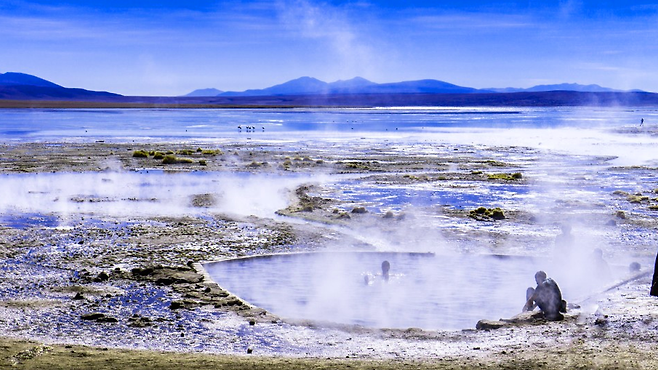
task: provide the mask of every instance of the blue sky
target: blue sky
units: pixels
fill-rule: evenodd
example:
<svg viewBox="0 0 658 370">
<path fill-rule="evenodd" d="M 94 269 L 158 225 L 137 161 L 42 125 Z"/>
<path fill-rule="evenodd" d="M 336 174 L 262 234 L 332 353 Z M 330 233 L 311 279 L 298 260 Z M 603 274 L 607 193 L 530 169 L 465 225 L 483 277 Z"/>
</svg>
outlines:
<svg viewBox="0 0 658 370">
<path fill-rule="evenodd" d="M 22 72 L 36 75 L 64 86 L 110 91 L 128 95 L 182 95 L 200 87 L 239 91 L 252 88 L 263 88 L 303 76 L 312 76 L 328 82 L 360 76 L 379 83 L 429 78 L 471 87 L 523 87 L 564 82 L 599 85 L 621 89 L 639 89 L 658 92 L 658 2 L 539 0 L 517 1 L 366 1 L 277 0 L 273 1 L 65 0 L 56 2 L 41 0 L 0 0 L 0 72 Z"/>
</svg>

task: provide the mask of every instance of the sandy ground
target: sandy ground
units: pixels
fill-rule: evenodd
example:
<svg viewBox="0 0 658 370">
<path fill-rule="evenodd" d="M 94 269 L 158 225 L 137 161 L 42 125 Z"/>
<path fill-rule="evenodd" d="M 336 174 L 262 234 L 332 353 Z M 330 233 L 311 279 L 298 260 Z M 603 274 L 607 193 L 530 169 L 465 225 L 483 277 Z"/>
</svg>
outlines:
<svg viewBox="0 0 658 370">
<path fill-rule="evenodd" d="M 618 255 L 631 255 L 642 262 L 644 276 L 580 302 L 561 323 L 528 318 L 495 329 L 450 331 L 368 329 L 359 327 L 288 321 L 242 301 L 206 278 L 199 263 L 219 258 L 291 251 L 321 250 L 339 238 L 343 244 L 367 247 L 362 239 L 331 227 L 370 223 L 386 215 L 353 213 L 336 199 L 313 195 L 313 187 L 303 186 L 290 193 L 290 205 L 278 212 L 291 220 L 214 214 L 210 217 L 175 215 L 155 217 L 123 217 L 81 214 L 69 218 L 65 226 L 44 226 L 39 214 L 24 219 L 22 227 L 3 226 L 0 231 L 0 367 L 31 368 L 248 368 L 526 368 L 549 369 L 596 368 L 617 369 L 658 367 L 657 299 L 649 296 L 655 241 L 656 217 L 631 210 L 652 204 L 653 200 L 619 199 L 623 217 L 608 209 L 603 211 L 619 225 L 647 237 L 618 242 Z M 420 155 L 372 149 L 349 153 L 308 148 L 292 153 L 268 145 L 227 145 L 217 149 L 165 144 L 32 144 L 0 145 L 0 170 L 4 173 L 95 172 L 144 170 L 232 172 L 248 170 L 254 172 L 345 173 L 387 182 L 496 181 L 531 181 L 524 178 L 492 178 L 486 174 L 523 172 L 523 165 L 501 161 L 499 152 L 515 152 L 519 148 L 487 148 L 492 157 L 473 156 L 474 151 L 445 149 L 445 155 Z M 516 245 L 529 245 L 554 236 L 540 233 L 516 236 L 498 228 L 483 229 L 474 236 L 463 230 L 445 232 L 443 237 L 456 243 L 474 237 L 473 248 L 486 253 L 517 254 Z M 556 216 L 544 215 L 539 226 L 530 212 L 510 209 L 504 222 L 536 227 L 552 224 Z M 491 222 L 470 220 L 468 210 L 444 210 L 442 217 L 456 221 Z M 203 193 L 189 199 L 194 207 L 203 208 L 214 201 Z M 166 164 L 152 158 L 157 151 L 177 157 L 176 163 Z M 145 159 L 133 155 L 138 149 L 151 154 Z M 98 200 L 77 198 L 70 201 L 84 203 Z M 545 253 L 540 248 L 529 253 Z"/>
</svg>

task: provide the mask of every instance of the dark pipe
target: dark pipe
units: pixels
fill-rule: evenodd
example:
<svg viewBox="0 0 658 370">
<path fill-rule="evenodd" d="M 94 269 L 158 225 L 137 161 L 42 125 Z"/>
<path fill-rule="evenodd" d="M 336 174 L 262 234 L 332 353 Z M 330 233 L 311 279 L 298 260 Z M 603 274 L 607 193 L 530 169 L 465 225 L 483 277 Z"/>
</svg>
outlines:
<svg viewBox="0 0 658 370">
<path fill-rule="evenodd" d="M 653 281 L 651 284 L 651 293 L 648 293 L 655 297 L 658 297 L 658 255 L 656 255 L 656 262 L 653 267 Z"/>
</svg>

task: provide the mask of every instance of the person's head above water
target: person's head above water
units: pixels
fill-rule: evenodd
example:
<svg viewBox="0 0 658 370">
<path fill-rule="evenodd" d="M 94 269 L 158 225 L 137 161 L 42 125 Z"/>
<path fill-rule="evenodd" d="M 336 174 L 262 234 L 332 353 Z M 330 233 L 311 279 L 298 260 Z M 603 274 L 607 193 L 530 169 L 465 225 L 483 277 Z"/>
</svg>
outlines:
<svg viewBox="0 0 658 370">
<path fill-rule="evenodd" d="M 602 249 L 598 248 L 597 248 L 593 250 L 593 256 L 598 259 L 602 259 L 603 257 L 603 253 Z"/>
<path fill-rule="evenodd" d="M 543 271 L 538 271 L 535 275 L 535 280 L 538 285 L 545 281 L 547 277 L 546 273 Z"/>
<path fill-rule="evenodd" d="M 387 279 L 388 279 L 390 267 L 390 264 L 387 260 L 383 261 L 381 265 L 382 271 L 382 275 Z"/>
<path fill-rule="evenodd" d="M 632 262 L 629 266 L 629 271 L 632 272 L 637 272 L 641 270 L 641 265 L 637 262 Z"/>
</svg>

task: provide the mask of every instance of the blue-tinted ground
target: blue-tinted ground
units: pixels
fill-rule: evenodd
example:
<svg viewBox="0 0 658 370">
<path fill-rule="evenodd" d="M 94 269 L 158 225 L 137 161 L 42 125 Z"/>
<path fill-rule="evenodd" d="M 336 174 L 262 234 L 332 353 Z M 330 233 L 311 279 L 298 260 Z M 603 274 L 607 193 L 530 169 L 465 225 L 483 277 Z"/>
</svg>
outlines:
<svg viewBox="0 0 658 370">
<path fill-rule="evenodd" d="M 370 326 L 419 327 L 427 330 L 473 329 L 476 318 L 495 319 L 518 314 L 535 269 L 543 269 L 559 283 L 567 300 L 578 301 L 605 284 L 625 279 L 630 262 L 640 262 L 642 271 L 648 272 L 655 256 L 656 198 L 656 112 L 582 109 L 406 110 L 210 110 L 4 111 L 0 212 L 2 275 L 0 282 L 2 325 L 11 336 L 108 346 L 242 353 L 249 347 L 262 354 L 392 357 L 392 352 L 413 358 L 422 352 L 452 354 L 496 342 L 500 347 L 559 342 L 561 328 L 545 336 L 531 328 L 523 335 L 468 333 L 449 346 L 442 331 L 433 341 L 372 336 L 345 331 L 292 326 L 286 322 L 253 325 L 231 311 L 206 305 L 177 311 L 170 309 L 171 302 L 190 298 L 170 287 L 119 277 L 100 281 L 83 281 L 79 277 L 151 265 L 186 266 L 188 262 L 293 251 L 431 252 L 437 262 L 416 269 L 394 260 L 390 287 L 399 282 L 404 289 L 392 294 L 370 294 L 378 287 L 379 260 L 346 268 L 356 276 L 358 294 L 390 298 L 393 314 L 375 301 L 348 300 L 346 306 L 360 314 L 349 317 L 350 310 L 318 310 L 321 320 Z M 611 319 L 609 337 L 646 338 L 655 327 L 644 312 L 631 312 L 619 293 L 573 312 L 590 326 L 607 312 L 625 312 Z M 299 265 L 292 263 L 267 274 L 269 265 L 244 278 L 275 296 L 285 295 L 284 286 L 314 287 L 329 260 L 322 260 L 320 267 L 298 272 L 309 277 L 287 280 Z M 198 148 L 222 150 L 218 155 L 189 154 L 195 162 L 167 167 L 152 158 L 132 158 L 134 149 Z M 512 255 L 518 260 L 531 262 L 512 265 L 519 273 L 507 276 L 481 256 Z M 258 296 L 246 292 L 244 298 L 288 319 L 319 318 L 281 311 Z M 650 304 L 642 293 L 649 283 L 641 279 L 637 285 L 624 285 L 623 292 L 642 307 Z M 610 269 L 609 277 L 595 277 L 590 254 L 599 247 Z M 502 209 L 506 218 L 498 220 L 469 215 L 479 207 Z M 80 318 L 93 311 L 117 318 L 117 323 L 94 323 Z M 566 248 L 555 241 L 563 224 L 571 226 L 572 241 Z M 474 299 L 494 295 L 488 285 L 513 284 L 486 305 Z M 625 315 L 644 319 L 637 332 L 624 334 Z M 349 287 L 329 283 L 316 290 L 348 295 Z M 130 326 L 134 314 L 155 323 L 144 327 Z M 239 291 L 219 276 L 217 282 L 240 296 Z M 304 305 L 319 304 L 302 295 L 294 299 Z M 305 195 L 311 208 L 294 208 Z M 336 275 L 318 281 L 338 283 Z M 77 290 L 83 291 L 84 299 L 73 299 Z M 441 302 L 442 291 L 451 299 Z"/>
</svg>

